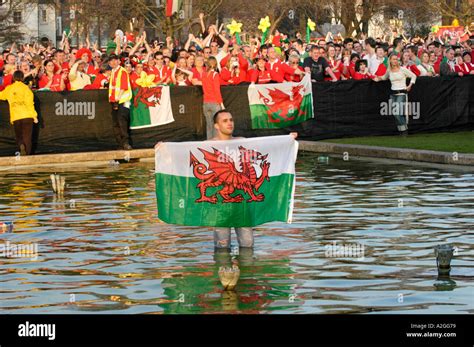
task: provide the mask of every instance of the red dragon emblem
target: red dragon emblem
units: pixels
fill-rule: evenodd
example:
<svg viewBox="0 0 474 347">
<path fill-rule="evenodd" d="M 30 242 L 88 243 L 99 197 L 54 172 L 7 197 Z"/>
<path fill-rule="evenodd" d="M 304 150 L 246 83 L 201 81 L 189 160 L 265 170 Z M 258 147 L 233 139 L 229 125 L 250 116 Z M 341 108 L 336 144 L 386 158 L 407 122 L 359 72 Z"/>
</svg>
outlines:
<svg viewBox="0 0 474 347">
<path fill-rule="evenodd" d="M 198 161 L 196 157 L 190 151 L 190 165 L 193 166 L 193 175 L 201 181 L 197 186 L 200 191 L 200 198 L 195 202 L 207 202 L 215 204 L 218 202 L 217 195 L 221 195 L 223 203 L 237 203 L 241 202 L 246 198 L 241 194 L 230 196 L 237 190 L 241 190 L 250 197 L 246 202 L 257 202 L 264 201 L 264 194 L 258 194 L 258 191 L 265 180 L 270 181 L 269 173 L 270 163 L 266 161 L 268 154 L 264 155 L 254 150 L 249 150 L 239 145 L 240 170 L 237 169 L 233 160 L 230 156 L 213 147 L 213 153 L 200 148 L 199 149 L 204 155 L 204 160 L 208 162 L 208 166 Z M 206 190 L 211 187 L 218 187 L 224 186 L 212 196 L 206 196 Z M 259 165 L 261 169 L 261 174 L 258 178 L 254 165 Z"/>
<path fill-rule="evenodd" d="M 139 87 L 137 92 L 134 98 L 134 107 L 138 107 L 139 102 L 143 103 L 144 104 L 149 108 L 150 107 L 154 107 L 160 104 L 162 92 L 162 87 L 160 86 L 158 87 Z"/>
<path fill-rule="evenodd" d="M 276 123 L 290 121 L 305 114 L 305 112 L 299 108 L 303 99 L 304 91 L 305 90 L 303 85 L 297 85 L 292 88 L 290 95 L 279 89 L 268 89 L 269 94 L 269 98 L 265 97 L 259 90 L 259 97 L 268 108 L 267 114 L 269 118 L 269 122 Z"/>
</svg>

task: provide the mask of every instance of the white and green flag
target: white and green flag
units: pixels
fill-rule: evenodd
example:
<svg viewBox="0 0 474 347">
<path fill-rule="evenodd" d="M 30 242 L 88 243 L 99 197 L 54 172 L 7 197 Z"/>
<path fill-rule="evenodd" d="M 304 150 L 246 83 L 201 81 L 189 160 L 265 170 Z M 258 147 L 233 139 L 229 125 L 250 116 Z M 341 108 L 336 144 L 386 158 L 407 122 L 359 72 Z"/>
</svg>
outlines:
<svg viewBox="0 0 474 347">
<path fill-rule="evenodd" d="M 282 128 L 294 125 L 305 121 L 313 117 L 313 104 L 311 79 L 309 74 L 305 74 L 301 82 L 288 82 L 273 84 L 260 84 L 250 85 L 248 89 L 248 95 L 252 125 L 252 129 Z"/>
<path fill-rule="evenodd" d="M 140 86 L 133 91 L 133 97 L 130 109 L 130 129 L 136 129 L 145 128 L 168 124 L 174 121 L 171 104 L 170 91 L 170 86 L 142 87 Z"/>
<path fill-rule="evenodd" d="M 155 172 L 158 218 L 167 223 L 194 226 L 237 227 L 250 227 L 273 221 L 291 222 L 292 217 L 295 182 L 295 164 L 298 148 L 298 144 L 291 135 L 221 141 L 163 143 L 155 152 Z"/>
</svg>

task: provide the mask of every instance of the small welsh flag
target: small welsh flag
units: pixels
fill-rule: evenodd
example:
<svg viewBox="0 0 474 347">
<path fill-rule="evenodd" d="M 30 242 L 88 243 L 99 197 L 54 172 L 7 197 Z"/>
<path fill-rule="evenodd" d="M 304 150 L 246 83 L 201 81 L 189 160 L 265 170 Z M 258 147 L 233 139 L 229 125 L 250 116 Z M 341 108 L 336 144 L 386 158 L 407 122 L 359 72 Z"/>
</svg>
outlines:
<svg viewBox="0 0 474 347">
<path fill-rule="evenodd" d="M 130 110 L 130 128 L 133 129 L 147 128 L 167 124 L 174 121 L 171 104 L 170 93 L 170 86 L 138 87 L 133 91 L 132 104 Z"/>
<path fill-rule="evenodd" d="M 305 74 L 303 80 L 297 83 L 293 82 L 289 82 L 274 84 L 251 85 L 248 90 L 248 94 L 252 125 L 252 129 L 273 128 L 282 128 L 301 123 L 313 117 L 313 108 L 312 87 L 309 74 Z"/>
</svg>

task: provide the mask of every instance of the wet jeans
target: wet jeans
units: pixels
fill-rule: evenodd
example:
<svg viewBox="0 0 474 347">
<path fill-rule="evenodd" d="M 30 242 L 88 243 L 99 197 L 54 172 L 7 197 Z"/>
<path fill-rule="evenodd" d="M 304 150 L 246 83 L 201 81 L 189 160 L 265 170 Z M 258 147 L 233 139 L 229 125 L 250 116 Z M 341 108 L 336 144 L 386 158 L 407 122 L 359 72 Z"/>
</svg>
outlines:
<svg viewBox="0 0 474 347">
<path fill-rule="evenodd" d="M 215 248 L 230 248 L 231 240 L 231 228 L 214 228 L 214 242 Z M 239 245 L 239 247 L 253 247 L 254 243 L 253 228 L 243 227 L 241 228 L 235 228 Z"/>
</svg>

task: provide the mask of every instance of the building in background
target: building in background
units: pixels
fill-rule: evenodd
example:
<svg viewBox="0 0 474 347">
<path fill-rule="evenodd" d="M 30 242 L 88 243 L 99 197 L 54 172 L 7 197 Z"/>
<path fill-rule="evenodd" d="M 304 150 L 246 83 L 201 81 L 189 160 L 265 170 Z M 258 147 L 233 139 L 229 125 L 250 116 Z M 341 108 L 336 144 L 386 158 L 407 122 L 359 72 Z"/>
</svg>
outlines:
<svg viewBox="0 0 474 347">
<path fill-rule="evenodd" d="M 23 42 L 44 42 L 51 41 L 53 45 L 56 45 L 58 34 L 58 26 L 59 22 L 56 10 L 55 5 L 50 2 L 42 1 L 18 1 L 0 0 L 0 12 L 6 14 L 5 23 L 14 27 L 12 30 L 22 35 Z M 9 43 L 8 36 L 8 32 L 5 32 L 5 41 L 4 46 Z"/>
</svg>

